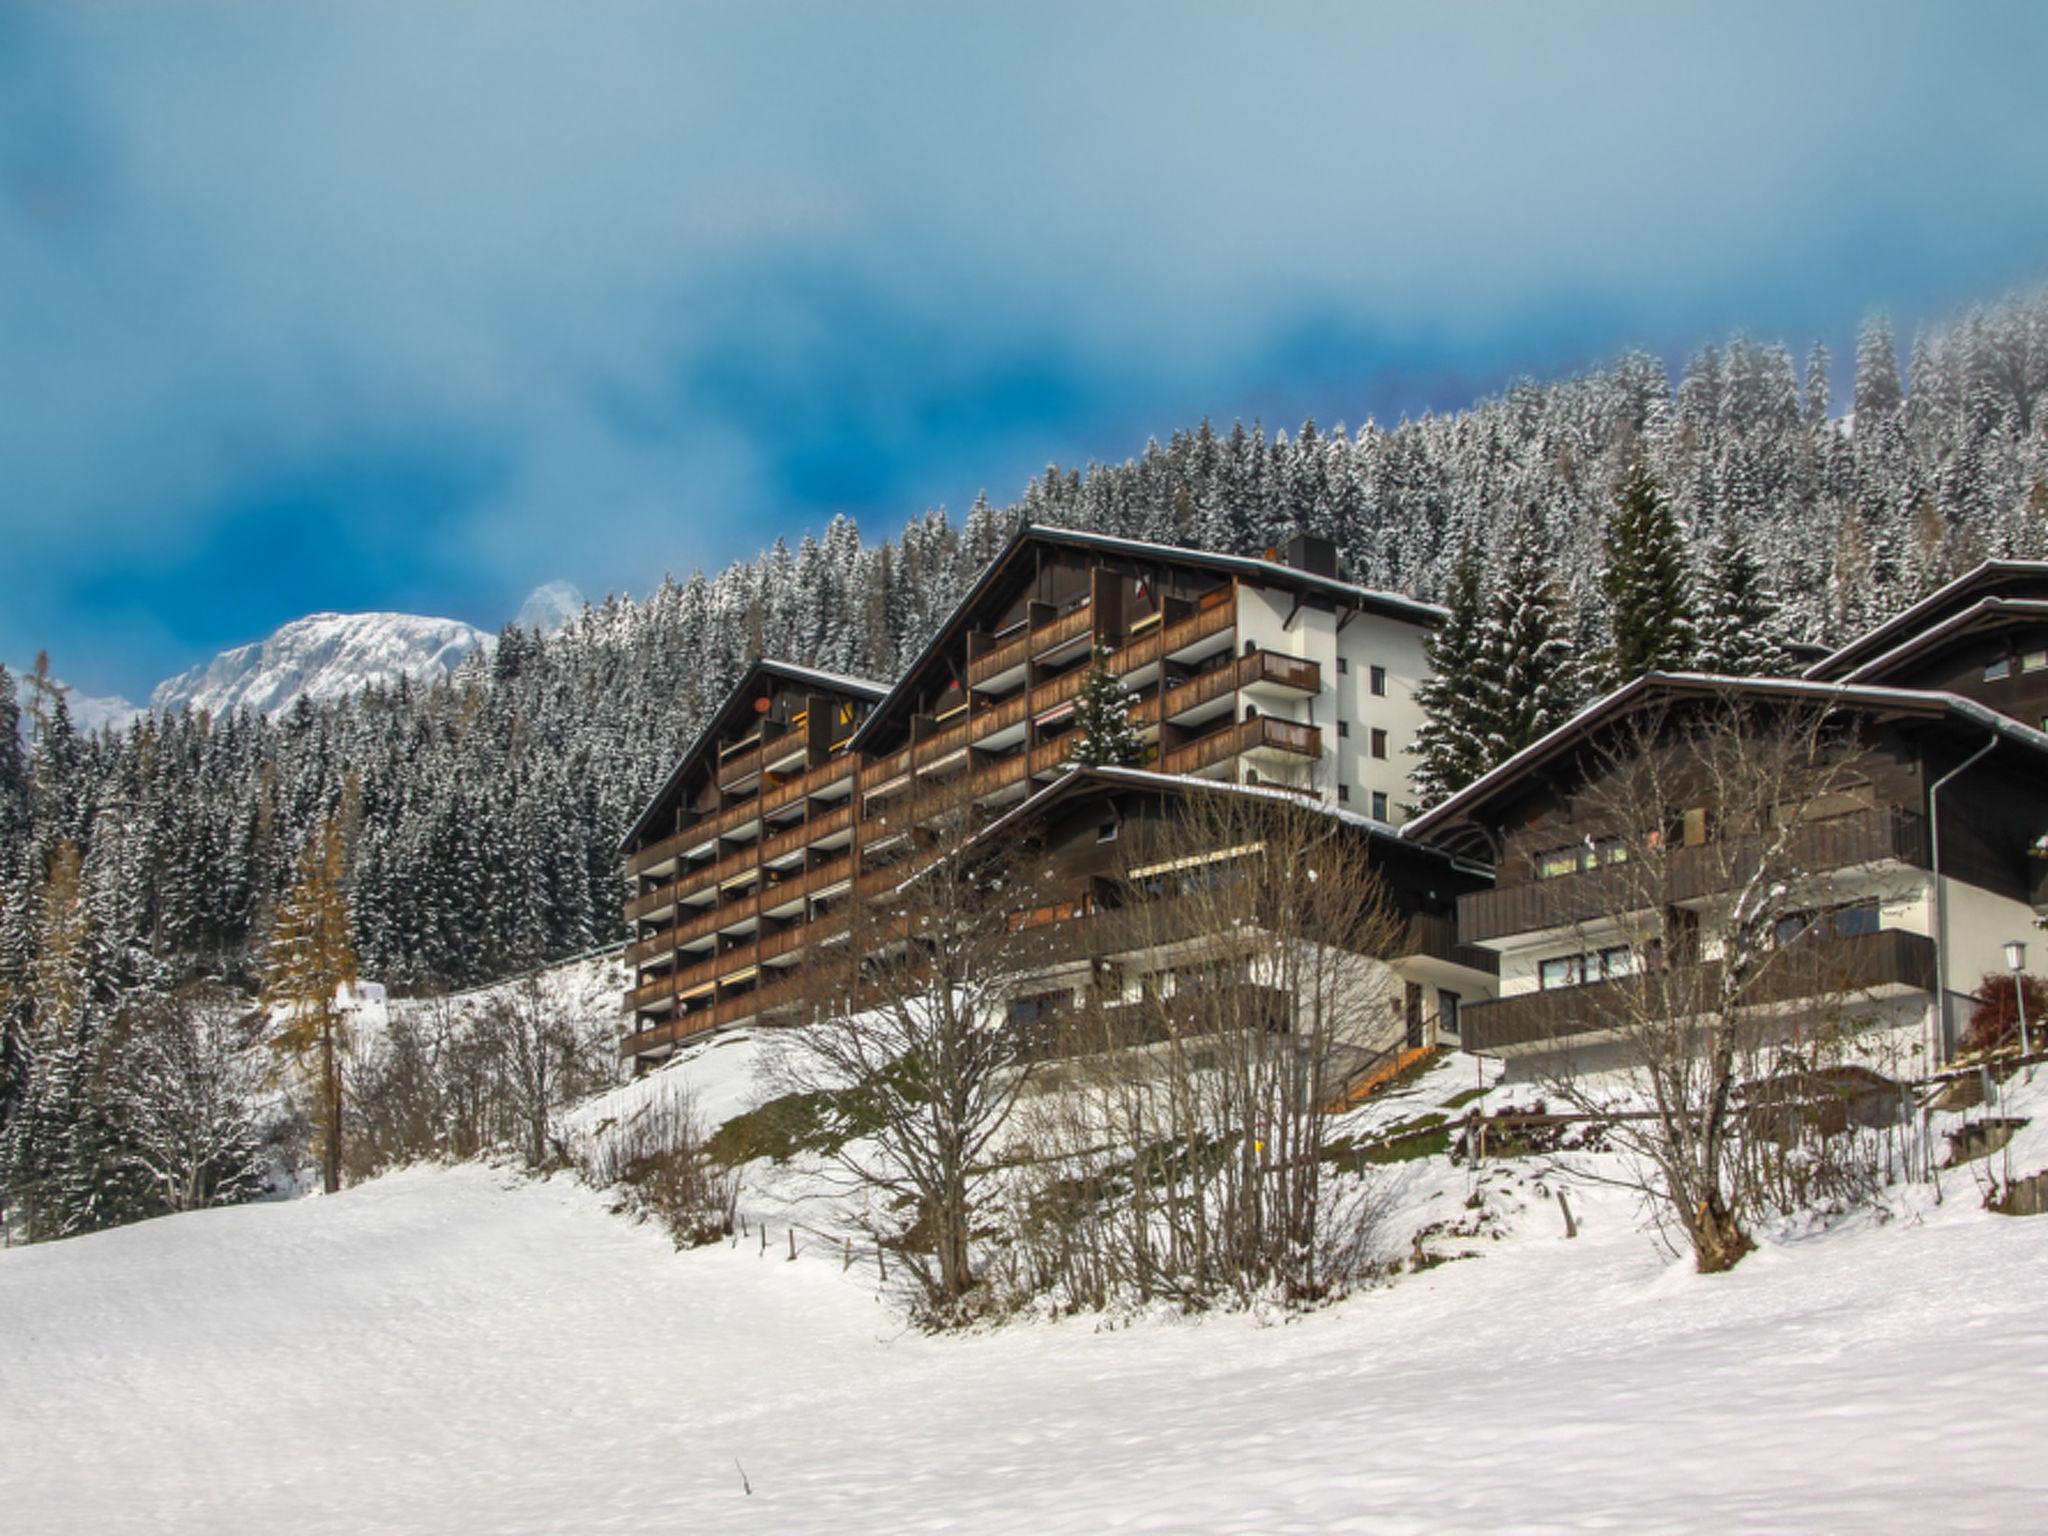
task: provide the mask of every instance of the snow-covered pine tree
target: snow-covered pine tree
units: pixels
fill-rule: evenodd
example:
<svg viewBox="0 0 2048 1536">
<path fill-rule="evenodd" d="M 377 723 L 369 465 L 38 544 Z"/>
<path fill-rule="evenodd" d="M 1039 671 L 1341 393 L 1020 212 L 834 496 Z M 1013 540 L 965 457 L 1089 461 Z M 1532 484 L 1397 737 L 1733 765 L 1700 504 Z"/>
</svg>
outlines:
<svg viewBox="0 0 2048 1536">
<path fill-rule="evenodd" d="M 1557 576 L 1554 549 L 1533 507 L 1524 509 L 1513 526 L 1488 605 L 1474 669 L 1474 694 L 1484 754 L 1483 770 L 1494 767 L 1571 718 L 1579 706 L 1583 691 L 1581 671 L 1573 656 L 1569 596 Z"/>
<path fill-rule="evenodd" d="M 1698 666 L 1709 673 L 1732 676 L 1770 676 L 1786 667 L 1786 654 L 1776 638 L 1777 606 L 1738 521 L 1726 517 L 1708 555 L 1699 585 Z"/>
<path fill-rule="evenodd" d="M 1426 643 L 1431 676 L 1416 689 L 1415 699 L 1425 715 L 1411 750 L 1418 760 L 1410 776 L 1417 810 L 1434 804 L 1466 786 L 1487 766 L 1486 728 L 1474 684 L 1485 618 L 1483 573 L 1476 549 L 1468 543 L 1453 566 L 1443 600 L 1449 616 Z"/>
<path fill-rule="evenodd" d="M 1132 694 L 1106 664 L 1109 648 L 1100 647 L 1077 696 L 1070 762 L 1086 767 L 1129 767 L 1142 765 L 1148 749 L 1131 720 Z"/>
<path fill-rule="evenodd" d="M 1683 536 L 1666 497 L 1644 456 L 1638 454 L 1615 494 L 1615 505 L 1606 530 L 1602 590 L 1609 604 L 1612 641 L 1602 669 L 1606 684 L 1615 687 L 1651 670 L 1681 670 L 1690 665 L 1697 646 Z"/>
<path fill-rule="evenodd" d="M 1904 398 L 1899 375 L 1896 344 L 1889 316 L 1880 310 L 1866 318 L 1859 333 L 1856 363 L 1854 406 L 1859 434 L 1899 409 Z"/>
</svg>

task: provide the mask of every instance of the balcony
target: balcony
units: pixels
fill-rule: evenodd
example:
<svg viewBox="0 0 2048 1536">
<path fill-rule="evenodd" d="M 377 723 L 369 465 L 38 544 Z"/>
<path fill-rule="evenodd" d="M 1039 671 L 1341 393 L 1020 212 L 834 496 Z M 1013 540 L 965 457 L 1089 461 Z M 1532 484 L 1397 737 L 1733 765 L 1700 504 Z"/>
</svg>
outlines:
<svg viewBox="0 0 2048 1536">
<path fill-rule="evenodd" d="M 1266 650 L 1257 650 L 1241 658 L 1237 664 L 1238 684 L 1241 688 L 1277 689 L 1312 696 L 1320 694 L 1322 687 L 1319 663 Z"/>
<path fill-rule="evenodd" d="M 1199 643 L 1234 629 L 1236 625 L 1236 608 L 1234 592 L 1224 588 L 1220 599 L 1208 602 L 1194 613 L 1165 626 L 1159 637 L 1160 654 L 1173 658 Z"/>
<path fill-rule="evenodd" d="M 1493 951 L 1461 942 L 1455 924 L 1448 918 L 1418 913 L 1409 917 L 1396 956 L 1427 958 L 1478 971 L 1489 976 L 1498 976 L 1499 958 Z"/>
<path fill-rule="evenodd" d="M 1477 943 L 1522 934 L 1569 928 L 1582 923 L 1711 898 L 1728 870 L 1739 867 L 1742 850 L 1711 845 L 1674 849 L 1656 865 L 1607 864 L 1546 879 L 1531 879 L 1459 897 L 1459 931 L 1464 941 Z M 1864 811 L 1814 822 L 1799 833 L 1789 855 L 1794 867 L 1810 874 L 1890 862 L 1924 869 L 1929 863 L 1925 818 L 1906 812 Z M 1560 829 L 1559 844 L 1570 842 L 1571 829 Z"/>
<path fill-rule="evenodd" d="M 1672 980 L 1656 973 L 1467 1003 L 1460 1012 L 1463 1048 L 1473 1053 L 1516 1054 L 1566 1043 L 1584 1044 L 1613 1035 L 1621 1021 L 1640 1014 L 1658 994 L 1643 995 L 1644 988 L 1666 988 L 1667 1011 L 1678 1013 L 1692 1005 L 1683 1000 L 1712 998 L 1718 989 L 1719 965 L 1711 963 L 1680 969 Z M 1827 1001 L 1831 1011 L 1864 1000 L 1915 993 L 1933 994 L 1936 971 L 1933 939 L 1903 930 L 1883 929 L 1869 934 L 1802 942 L 1776 956 L 1745 996 L 1745 1005 L 1784 1013 L 1790 1023 L 1797 1011 L 1786 1007 L 1806 999 Z"/>
<path fill-rule="evenodd" d="M 627 1059 L 656 1052 L 712 1030 L 751 1020 L 765 1013 L 789 1011 L 801 1008 L 806 997 L 802 978 L 792 978 L 785 981 L 773 982 L 707 1009 L 679 1015 L 659 1025 L 630 1034 L 621 1042 L 620 1055 Z"/>
<path fill-rule="evenodd" d="M 1164 773 L 1193 773 L 1251 752 L 1270 752 L 1318 760 L 1322 753 L 1320 728 L 1260 715 L 1248 721 L 1235 723 L 1163 754 L 1160 765 Z"/>
</svg>

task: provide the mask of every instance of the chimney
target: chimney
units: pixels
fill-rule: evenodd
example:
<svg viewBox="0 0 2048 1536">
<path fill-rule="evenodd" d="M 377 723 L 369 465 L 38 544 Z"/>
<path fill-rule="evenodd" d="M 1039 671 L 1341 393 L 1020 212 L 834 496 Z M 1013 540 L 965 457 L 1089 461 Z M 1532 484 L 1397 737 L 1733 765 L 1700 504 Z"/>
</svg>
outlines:
<svg viewBox="0 0 2048 1536">
<path fill-rule="evenodd" d="M 1284 551 L 1285 563 L 1307 573 L 1335 579 L 1339 573 L 1336 547 L 1333 541 L 1323 537 L 1298 531 L 1288 539 Z"/>
</svg>

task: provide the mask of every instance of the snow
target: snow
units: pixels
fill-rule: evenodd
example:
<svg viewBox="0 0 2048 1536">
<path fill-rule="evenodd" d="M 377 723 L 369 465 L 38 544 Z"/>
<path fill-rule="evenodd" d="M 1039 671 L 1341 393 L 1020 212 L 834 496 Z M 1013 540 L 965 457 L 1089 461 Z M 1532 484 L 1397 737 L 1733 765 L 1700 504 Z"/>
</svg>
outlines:
<svg viewBox="0 0 2048 1536">
<path fill-rule="evenodd" d="M 83 733 L 94 733 L 104 727 L 124 730 L 142 711 L 128 700 L 118 695 L 100 696 L 85 695 L 74 688 L 66 687 L 66 706 L 74 727 Z M 16 680 L 19 703 L 22 709 L 21 729 L 25 737 L 32 728 L 28 710 L 32 694 L 27 675 L 31 669 L 18 666 L 10 669 Z M 62 678 L 54 680 L 62 686 Z"/>
<path fill-rule="evenodd" d="M 1587 1187 L 1572 1197 L 1583 1235 L 1567 1242 L 1555 1204 L 1503 1164 L 1475 1176 L 1439 1160 L 1397 1168 L 1405 1196 L 1455 1209 L 1476 1186 L 1508 1236 L 1446 1245 L 1478 1252 L 1280 1327 L 1245 1316 L 1102 1329 L 1072 1319 L 938 1339 L 904 1331 L 865 1273 L 809 1239 L 798 1263 L 785 1262 L 784 1236 L 683 1253 L 565 1177 L 541 1184 L 480 1166 L 407 1171 L 332 1197 L 199 1213 L 0 1256 L 0 1501 L 13 1532 L 702 1530 L 1047 1532 L 2007 1530 L 2031 1526 L 2041 1503 L 2034 1454 L 2048 1428 L 2048 1325 L 2036 1303 L 2048 1223 L 1985 1214 L 1968 1175 L 1950 1174 L 1945 1204 L 1909 1200 L 1900 1219 L 1775 1240 L 1729 1275 L 1703 1279 L 1660 1255 L 1621 1192 Z M 671 1075 L 724 1112 L 740 1104 L 754 1045 L 744 1037 L 621 1092 L 643 1098 Z M 2048 1156 L 2048 1134 L 2030 1127 L 2015 1145 L 2028 1170 Z M 1362 1110 L 1361 1121 L 1413 1112 L 1414 1095 Z M 1469 1061 L 1432 1073 L 1437 1090 L 1472 1081 Z M 2048 1077 L 2014 1107 L 2048 1109 Z"/>
<path fill-rule="evenodd" d="M 561 629 L 566 622 L 584 610 L 586 600 L 580 590 L 567 580 L 554 580 L 536 587 L 524 600 L 513 621 L 520 629 L 543 634 L 551 634 Z"/>
<path fill-rule="evenodd" d="M 472 651 L 490 646 L 493 636 L 457 620 L 391 613 L 319 613 L 287 623 L 265 640 L 222 652 L 210 662 L 158 684 L 150 703 L 155 711 L 204 710 L 218 715 L 241 707 L 272 716 L 284 714 L 302 695 L 317 703 L 347 697 L 373 685 L 394 685 L 402 676 L 420 684 L 445 678 Z"/>
</svg>

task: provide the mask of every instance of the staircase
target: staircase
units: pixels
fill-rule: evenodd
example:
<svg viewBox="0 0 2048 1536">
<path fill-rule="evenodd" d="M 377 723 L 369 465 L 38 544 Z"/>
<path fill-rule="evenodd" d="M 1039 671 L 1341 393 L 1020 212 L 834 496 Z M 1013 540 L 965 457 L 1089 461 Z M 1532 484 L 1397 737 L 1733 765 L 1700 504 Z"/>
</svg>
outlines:
<svg viewBox="0 0 2048 1536">
<path fill-rule="evenodd" d="M 1404 1043 L 1370 1056 L 1346 1078 L 1338 1092 L 1322 1107 L 1325 1114 L 1341 1114 L 1350 1110 L 1417 1064 L 1433 1056 L 1434 1048 L 1427 1046 L 1408 1046 Z"/>
</svg>

